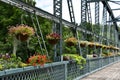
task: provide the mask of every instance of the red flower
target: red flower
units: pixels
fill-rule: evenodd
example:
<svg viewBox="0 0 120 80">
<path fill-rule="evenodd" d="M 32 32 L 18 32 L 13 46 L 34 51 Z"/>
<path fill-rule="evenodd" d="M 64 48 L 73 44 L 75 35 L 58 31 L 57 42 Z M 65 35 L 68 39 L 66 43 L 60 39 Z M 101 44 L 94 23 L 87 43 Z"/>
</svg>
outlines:
<svg viewBox="0 0 120 80">
<path fill-rule="evenodd" d="M 47 61 L 47 56 L 45 55 L 33 55 L 35 56 L 31 56 L 28 60 L 28 61 L 31 65 L 36 66 L 38 63 L 40 66 L 44 66 L 44 65 L 48 60 Z"/>
</svg>

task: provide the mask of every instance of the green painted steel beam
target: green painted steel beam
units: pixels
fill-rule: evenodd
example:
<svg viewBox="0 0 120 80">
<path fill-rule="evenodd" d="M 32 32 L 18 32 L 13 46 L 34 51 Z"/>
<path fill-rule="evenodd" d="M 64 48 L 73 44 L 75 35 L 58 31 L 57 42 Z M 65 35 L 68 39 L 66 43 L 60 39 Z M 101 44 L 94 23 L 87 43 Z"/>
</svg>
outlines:
<svg viewBox="0 0 120 80">
<path fill-rule="evenodd" d="M 86 2 L 94 2 L 105 1 L 111 1 L 109 0 L 89 0 Z"/>
<path fill-rule="evenodd" d="M 106 8 L 112 19 L 113 20 L 115 20 L 115 18 L 111 8 L 109 4 L 107 3 L 109 2 L 103 1 L 102 0 L 103 5 L 107 7 Z M 113 24 L 114 24 L 117 31 L 118 31 L 118 26 L 116 22 L 113 22 Z"/>
</svg>

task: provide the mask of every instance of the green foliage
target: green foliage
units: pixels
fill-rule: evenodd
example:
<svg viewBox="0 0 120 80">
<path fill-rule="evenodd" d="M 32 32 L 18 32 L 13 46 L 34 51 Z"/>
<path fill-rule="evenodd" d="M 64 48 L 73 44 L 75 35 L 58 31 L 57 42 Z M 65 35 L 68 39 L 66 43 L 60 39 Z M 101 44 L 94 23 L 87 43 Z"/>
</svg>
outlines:
<svg viewBox="0 0 120 80">
<path fill-rule="evenodd" d="M 68 47 L 65 47 L 65 53 L 68 54 L 66 53 L 71 54 L 76 54 L 77 52 L 77 51 L 76 47 L 72 46 Z"/>
<path fill-rule="evenodd" d="M 64 40 L 70 37 L 73 37 L 73 34 L 70 28 L 67 27 L 63 27 L 63 35 L 62 35 Z"/>
<path fill-rule="evenodd" d="M 25 2 L 26 2 L 31 5 L 35 6 L 36 3 L 35 0 L 21 0 Z"/>
<path fill-rule="evenodd" d="M 20 66 L 19 65 L 21 62 L 21 58 L 20 57 L 16 57 L 16 55 L 12 54 L 11 55 L 7 54 L 3 54 L 2 56 L 0 53 L 0 70 L 8 69 L 12 68 L 16 68 Z"/>
<path fill-rule="evenodd" d="M 81 65 L 81 69 L 82 67 L 82 65 L 86 64 L 86 59 L 79 55 L 75 54 L 63 54 L 63 56 L 69 56 L 71 61 L 72 60 L 73 60 L 77 62 L 77 64 Z"/>
<path fill-rule="evenodd" d="M 5 44 L 6 42 L 6 38 L 8 34 L 8 26 L 11 25 L 15 25 L 20 23 L 20 16 L 22 13 L 23 12 L 19 9 L 15 7 L 9 5 L 2 2 L 0 2 L 0 13 L 1 11 L 0 18 L 0 29 L 1 27 L 0 32 L 0 41 L 4 42 Z"/>
</svg>

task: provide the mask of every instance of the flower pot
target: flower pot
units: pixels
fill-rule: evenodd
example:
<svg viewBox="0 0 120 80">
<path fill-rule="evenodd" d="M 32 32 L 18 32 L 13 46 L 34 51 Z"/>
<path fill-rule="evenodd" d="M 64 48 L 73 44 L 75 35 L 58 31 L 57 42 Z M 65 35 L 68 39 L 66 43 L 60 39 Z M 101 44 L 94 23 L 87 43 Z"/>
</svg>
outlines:
<svg viewBox="0 0 120 80">
<path fill-rule="evenodd" d="M 24 34 L 18 34 L 17 33 L 16 38 L 21 41 L 26 41 L 29 37 L 27 34 L 23 35 Z"/>
<path fill-rule="evenodd" d="M 63 56 L 63 60 L 65 61 L 70 60 L 70 57 L 68 56 Z"/>
<path fill-rule="evenodd" d="M 84 43 L 80 43 L 81 48 L 82 47 L 85 47 L 87 45 Z"/>
<path fill-rule="evenodd" d="M 91 48 L 95 46 L 93 45 L 87 45 Z"/>
<path fill-rule="evenodd" d="M 96 48 L 101 48 L 103 46 L 97 45 L 96 44 Z"/>
<path fill-rule="evenodd" d="M 95 43 L 91 42 L 89 42 L 88 44 L 88 48 L 89 47 L 91 48 L 95 46 Z"/>
<path fill-rule="evenodd" d="M 85 47 L 87 45 L 88 41 L 80 41 L 80 45 L 81 47 Z"/>
<path fill-rule="evenodd" d="M 71 42 L 66 42 L 67 46 L 75 46 L 75 43 Z"/>
<path fill-rule="evenodd" d="M 58 39 L 48 39 L 49 44 L 54 45 L 60 40 Z"/>
</svg>

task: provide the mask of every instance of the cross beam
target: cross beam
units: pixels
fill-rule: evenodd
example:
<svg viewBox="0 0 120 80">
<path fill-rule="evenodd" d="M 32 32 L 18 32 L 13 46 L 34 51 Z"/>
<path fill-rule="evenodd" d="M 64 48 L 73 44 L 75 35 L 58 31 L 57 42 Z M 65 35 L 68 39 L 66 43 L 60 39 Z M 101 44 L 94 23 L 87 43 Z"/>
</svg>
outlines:
<svg viewBox="0 0 120 80">
<path fill-rule="evenodd" d="M 109 2 L 103 1 L 102 0 L 103 5 L 107 7 L 106 8 L 112 19 L 113 21 L 115 19 L 114 15 L 108 3 Z M 118 31 L 118 27 L 116 22 L 113 22 L 113 24 L 114 24 L 117 31 Z"/>
</svg>

